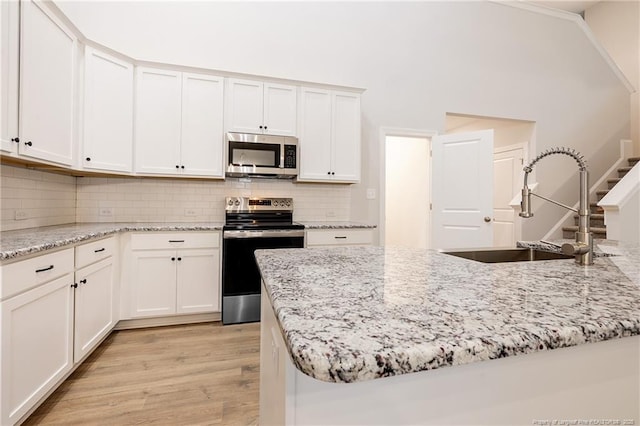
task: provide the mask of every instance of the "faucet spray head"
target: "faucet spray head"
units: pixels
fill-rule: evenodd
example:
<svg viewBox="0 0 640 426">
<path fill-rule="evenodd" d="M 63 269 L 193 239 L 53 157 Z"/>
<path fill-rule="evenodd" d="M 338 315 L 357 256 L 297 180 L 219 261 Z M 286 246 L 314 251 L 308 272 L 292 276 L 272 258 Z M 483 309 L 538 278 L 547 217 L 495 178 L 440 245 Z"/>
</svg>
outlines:
<svg viewBox="0 0 640 426">
<path fill-rule="evenodd" d="M 525 218 L 530 218 L 534 216 L 531 210 L 531 192 L 528 186 L 524 186 L 522 190 L 522 197 L 520 205 L 521 205 L 521 211 L 519 214 L 520 217 Z"/>
</svg>

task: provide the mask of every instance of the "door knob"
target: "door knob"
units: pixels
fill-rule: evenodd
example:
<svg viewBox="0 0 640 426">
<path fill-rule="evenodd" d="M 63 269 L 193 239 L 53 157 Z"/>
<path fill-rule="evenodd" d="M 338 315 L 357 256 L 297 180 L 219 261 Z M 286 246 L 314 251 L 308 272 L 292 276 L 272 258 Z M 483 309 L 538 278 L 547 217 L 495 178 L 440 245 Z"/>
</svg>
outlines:
<svg viewBox="0 0 640 426">
<path fill-rule="evenodd" d="M 484 218 L 484 222 L 491 222 L 492 219 L 490 217 L 486 216 Z"/>
</svg>

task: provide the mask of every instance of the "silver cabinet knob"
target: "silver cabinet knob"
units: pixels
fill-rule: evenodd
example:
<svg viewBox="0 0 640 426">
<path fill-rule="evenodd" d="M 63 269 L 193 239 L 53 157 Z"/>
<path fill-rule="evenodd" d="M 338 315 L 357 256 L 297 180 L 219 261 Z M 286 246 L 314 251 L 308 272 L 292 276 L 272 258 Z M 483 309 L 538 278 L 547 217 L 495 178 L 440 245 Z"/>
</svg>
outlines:
<svg viewBox="0 0 640 426">
<path fill-rule="evenodd" d="M 491 222 L 492 219 L 490 217 L 486 216 L 484 218 L 484 222 Z"/>
</svg>

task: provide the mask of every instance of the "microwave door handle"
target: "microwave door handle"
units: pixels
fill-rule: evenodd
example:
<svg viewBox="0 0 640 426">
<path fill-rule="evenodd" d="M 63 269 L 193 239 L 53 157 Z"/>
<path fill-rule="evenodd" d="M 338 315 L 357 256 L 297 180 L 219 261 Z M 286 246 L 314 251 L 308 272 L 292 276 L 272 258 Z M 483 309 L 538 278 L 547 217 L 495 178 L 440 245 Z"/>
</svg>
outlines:
<svg viewBox="0 0 640 426">
<path fill-rule="evenodd" d="M 280 146 L 280 157 L 279 168 L 282 169 L 284 168 L 285 164 L 285 146 L 286 145 L 282 144 Z"/>
</svg>

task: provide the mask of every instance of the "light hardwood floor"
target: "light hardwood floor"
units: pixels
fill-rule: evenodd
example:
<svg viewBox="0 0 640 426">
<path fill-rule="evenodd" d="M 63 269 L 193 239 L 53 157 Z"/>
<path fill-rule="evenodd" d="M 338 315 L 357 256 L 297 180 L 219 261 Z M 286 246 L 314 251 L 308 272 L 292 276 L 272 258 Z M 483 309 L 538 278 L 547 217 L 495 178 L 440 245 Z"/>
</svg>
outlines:
<svg viewBox="0 0 640 426">
<path fill-rule="evenodd" d="M 112 333 L 94 352 L 27 420 L 23 425 L 148 425 L 256 425 L 258 421 L 259 387 L 259 323 L 223 326 L 219 323 L 200 324 L 119 331 Z"/>
</svg>

